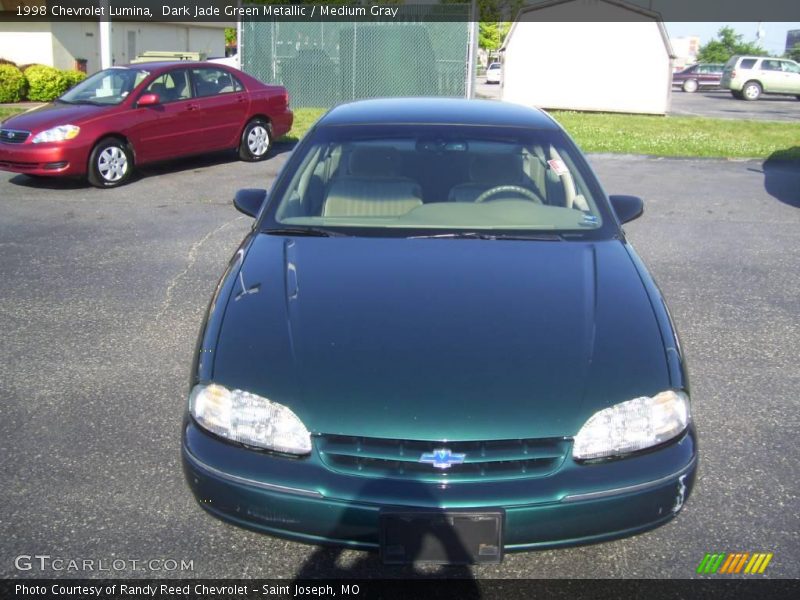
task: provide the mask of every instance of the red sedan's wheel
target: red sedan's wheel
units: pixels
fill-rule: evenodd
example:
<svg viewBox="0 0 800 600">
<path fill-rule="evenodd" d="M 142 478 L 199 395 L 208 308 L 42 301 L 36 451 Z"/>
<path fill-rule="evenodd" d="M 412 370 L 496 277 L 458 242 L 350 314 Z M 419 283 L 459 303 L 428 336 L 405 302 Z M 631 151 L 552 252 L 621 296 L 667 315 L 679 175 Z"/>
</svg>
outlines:
<svg viewBox="0 0 800 600">
<path fill-rule="evenodd" d="M 123 184 L 129 179 L 133 169 L 133 156 L 126 142 L 115 138 L 108 138 L 99 142 L 93 149 L 89 159 L 88 172 L 88 180 L 91 185 L 101 188 L 115 187 Z"/>
<path fill-rule="evenodd" d="M 271 147 L 272 141 L 270 128 L 266 121 L 257 118 L 251 120 L 244 129 L 241 139 L 239 149 L 239 155 L 242 160 L 252 162 L 263 160 L 267 155 Z"/>
</svg>

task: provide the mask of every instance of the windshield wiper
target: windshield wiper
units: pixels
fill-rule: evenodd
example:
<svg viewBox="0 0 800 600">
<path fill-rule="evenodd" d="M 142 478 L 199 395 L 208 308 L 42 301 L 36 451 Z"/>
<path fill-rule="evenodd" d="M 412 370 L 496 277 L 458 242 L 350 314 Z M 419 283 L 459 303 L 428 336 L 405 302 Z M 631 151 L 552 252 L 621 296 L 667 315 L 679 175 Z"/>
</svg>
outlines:
<svg viewBox="0 0 800 600">
<path fill-rule="evenodd" d="M 346 237 L 347 234 L 314 227 L 301 227 L 293 228 L 280 228 L 263 230 L 265 234 L 273 235 L 302 236 L 315 237 Z"/>
<path fill-rule="evenodd" d="M 485 239 L 499 240 L 517 240 L 540 241 L 562 241 L 566 238 L 560 234 L 554 233 L 516 233 L 514 234 L 490 234 L 485 237 Z"/>
<path fill-rule="evenodd" d="M 463 232 L 412 236 L 408 239 L 469 239 L 492 240 L 513 240 L 536 241 L 560 241 L 565 238 L 560 234 L 552 233 L 521 233 L 507 234 L 503 233 L 473 232 Z"/>
</svg>

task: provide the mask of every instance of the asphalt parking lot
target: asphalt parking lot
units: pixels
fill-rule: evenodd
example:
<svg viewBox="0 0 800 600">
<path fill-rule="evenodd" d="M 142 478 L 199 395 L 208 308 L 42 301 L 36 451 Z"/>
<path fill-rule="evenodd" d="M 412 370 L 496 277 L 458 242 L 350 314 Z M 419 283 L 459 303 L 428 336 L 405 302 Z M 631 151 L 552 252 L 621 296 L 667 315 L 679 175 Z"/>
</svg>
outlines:
<svg viewBox="0 0 800 600">
<path fill-rule="evenodd" d="M 188 383 L 190 361 L 200 321 L 218 277 L 251 223 L 229 203 L 236 188 L 267 186 L 288 154 L 285 146 L 268 163 L 246 164 L 224 155 L 152 168 L 126 187 L 103 191 L 72 183 L 34 181 L 24 176 L 0 173 L 0 390 L 0 527 L 0 577 L 166 576 L 203 578 L 328 576 L 407 577 L 419 573 L 412 568 L 384 568 L 373 554 L 317 548 L 260 535 L 219 522 L 199 509 L 183 480 L 180 464 L 180 426 Z M 501 565 L 462 571 L 427 569 L 422 574 L 471 575 L 480 578 L 625 577 L 690 578 L 706 552 L 773 552 L 765 577 L 800 578 L 798 409 L 800 321 L 800 165 L 753 161 L 681 160 L 602 155 L 589 157 L 608 193 L 640 194 L 647 204 L 644 216 L 627 227 L 628 234 L 654 274 L 669 302 L 690 362 L 694 408 L 702 454 L 696 490 L 678 519 L 659 529 L 628 539 L 591 546 L 508 555 Z M 38 554 L 64 559 L 123 560 L 126 567 L 106 573 L 16 569 L 15 557 Z M 133 571 L 131 560 L 192 561 L 192 570 Z"/>
<path fill-rule="evenodd" d="M 701 90 L 692 94 L 674 90 L 672 94 L 671 109 L 670 114 L 680 116 L 697 116 L 713 118 L 782 121 L 800 121 L 800 102 L 794 96 L 764 95 L 756 101 L 746 101 L 733 98 L 727 90 Z"/>
<path fill-rule="evenodd" d="M 670 114 L 677 116 L 690 116 L 714 118 L 782 121 L 800 121 L 800 102 L 793 96 L 764 95 L 757 101 L 750 102 L 733 98 L 727 90 L 702 90 L 690 94 L 673 88 Z M 501 99 L 502 89 L 500 85 L 485 83 L 485 78 L 478 78 L 476 82 L 475 95 L 480 98 Z"/>
</svg>

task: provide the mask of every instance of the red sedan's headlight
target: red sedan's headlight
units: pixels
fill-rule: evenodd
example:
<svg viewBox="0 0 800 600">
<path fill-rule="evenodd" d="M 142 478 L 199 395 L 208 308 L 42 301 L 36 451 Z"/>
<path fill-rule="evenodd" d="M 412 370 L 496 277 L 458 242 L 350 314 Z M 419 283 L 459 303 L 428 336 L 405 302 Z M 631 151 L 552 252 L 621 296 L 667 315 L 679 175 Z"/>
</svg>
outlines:
<svg viewBox="0 0 800 600">
<path fill-rule="evenodd" d="M 73 139 L 80 133 L 80 127 L 69 124 L 59 126 L 40 132 L 33 137 L 32 143 L 56 142 Z"/>
</svg>

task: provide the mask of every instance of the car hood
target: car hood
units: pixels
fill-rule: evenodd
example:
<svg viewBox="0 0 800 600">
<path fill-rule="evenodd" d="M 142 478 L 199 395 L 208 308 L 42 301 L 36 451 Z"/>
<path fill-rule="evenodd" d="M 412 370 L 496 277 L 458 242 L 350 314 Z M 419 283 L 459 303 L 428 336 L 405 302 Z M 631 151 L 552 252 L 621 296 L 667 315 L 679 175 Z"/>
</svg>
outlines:
<svg viewBox="0 0 800 600">
<path fill-rule="evenodd" d="M 573 436 L 595 411 L 615 403 L 670 387 L 663 342 L 648 296 L 623 242 L 617 240 L 598 243 L 443 239 L 287 238 L 260 234 L 254 238 L 227 304 L 214 355 L 213 379 L 223 385 L 253 391 L 290 407 L 313 433 L 428 440 L 510 439 Z"/>
<path fill-rule="evenodd" d="M 1 127 L 35 132 L 66 124 L 80 124 L 117 108 L 117 106 L 98 106 L 85 104 L 73 105 L 54 102 L 39 107 L 8 119 L 2 123 Z"/>
</svg>

